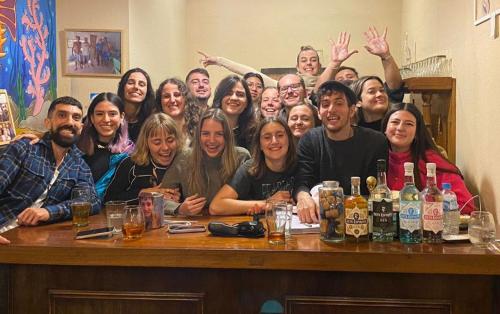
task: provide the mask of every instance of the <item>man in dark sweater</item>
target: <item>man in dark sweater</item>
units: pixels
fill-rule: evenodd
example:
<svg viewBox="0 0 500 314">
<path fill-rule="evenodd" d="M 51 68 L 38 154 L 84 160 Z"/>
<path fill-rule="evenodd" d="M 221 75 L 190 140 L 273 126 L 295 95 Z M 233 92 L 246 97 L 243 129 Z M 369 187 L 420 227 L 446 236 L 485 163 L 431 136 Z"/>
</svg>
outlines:
<svg viewBox="0 0 500 314">
<path fill-rule="evenodd" d="M 317 93 L 319 102 L 319 114 L 323 124 L 307 132 L 300 140 L 298 150 L 298 171 L 296 175 L 295 194 L 299 217 L 302 222 L 318 222 L 319 211 L 310 194 L 310 190 L 313 186 L 326 180 L 336 180 L 344 190 L 345 195 L 350 194 L 350 177 L 359 176 L 364 184 L 367 177 L 376 175 L 376 159 L 387 159 L 388 153 L 388 146 L 385 137 L 382 133 L 361 127 L 352 126 L 350 123 L 355 112 L 356 97 L 350 88 L 339 82 L 333 81 L 327 81 L 321 85 Z M 361 185 L 361 193 L 367 196 L 368 192 L 365 184 Z"/>
</svg>

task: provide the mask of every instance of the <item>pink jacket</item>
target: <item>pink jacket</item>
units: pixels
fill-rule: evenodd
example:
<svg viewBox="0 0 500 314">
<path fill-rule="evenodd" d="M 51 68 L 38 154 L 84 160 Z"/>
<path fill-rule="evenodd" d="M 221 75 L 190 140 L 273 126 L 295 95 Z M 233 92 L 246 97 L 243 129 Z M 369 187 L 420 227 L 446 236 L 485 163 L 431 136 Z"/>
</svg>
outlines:
<svg viewBox="0 0 500 314">
<path fill-rule="evenodd" d="M 454 167 L 437 153 L 432 150 L 427 150 L 426 155 L 428 162 L 436 163 L 437 173 L 437 184 L 440 189 L 443 182 L 451 183 L 453 192 L 457 195 L 457 199 L 460 209 L 472 196 L 468 190 L 462 178 L 456 173 L 439 171 L 439 169 L 454 169 Z M 404 162 L 412 162 L 411 154 L 410 151 L 401 153 L 389 151 L 389 165 L 387 175 L 387 181 L 388 187 L 392 190 L 401 190 L 404 185 Z M 425 184 L 426 180 L 426 166 L 424 160 L 419 160 L 418 169 L 419 167 L 421 183 Z M 469 214 L 475 209 L 474 202 L 470 201 L 461 211 L 461 214 Z"/>
</svg>

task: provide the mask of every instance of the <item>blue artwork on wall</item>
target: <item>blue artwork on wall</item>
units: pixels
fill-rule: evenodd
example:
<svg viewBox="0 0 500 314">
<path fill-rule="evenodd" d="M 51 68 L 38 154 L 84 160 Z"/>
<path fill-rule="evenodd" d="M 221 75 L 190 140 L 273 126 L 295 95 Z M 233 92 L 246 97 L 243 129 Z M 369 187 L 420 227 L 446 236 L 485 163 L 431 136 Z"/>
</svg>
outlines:
<svg viewBox="0 0 500 314">
<path fill-rule="evenodd" d="M 45 113 L 50 102 L 56 98 L 57 75 L 56 68 L 56 23 L 55 0 L 0 0 L 0 87 L 7 90 L 13 101 L 12 106 L 17 122 L 26 126 L 26 120 L 41 115 L 40 119 L 45 117 Z"/>
</svg>

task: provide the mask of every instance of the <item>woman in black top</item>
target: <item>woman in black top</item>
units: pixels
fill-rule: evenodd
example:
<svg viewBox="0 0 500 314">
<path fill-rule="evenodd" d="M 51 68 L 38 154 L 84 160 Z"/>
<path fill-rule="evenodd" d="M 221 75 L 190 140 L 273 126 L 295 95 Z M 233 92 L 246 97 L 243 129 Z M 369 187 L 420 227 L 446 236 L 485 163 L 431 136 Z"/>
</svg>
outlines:
<svg viewBox="0 0 500 314">
<path fill-rule="evenodd" d="M 297 158 L 293 136 L 286 122 L 278 118 L 271 117 L 263 119 L 258 126 L 253 141 L 252 159 L 240 166 L 231 181 L 222 187 L 214 198 L 210 206 L 210 213 L 214 215 L 227 215 L 244 214 L 254 209 L 258 210 L 264 207 L 266 198 L 270 197 L 277 200 L 292 201 L 290 190 L 293 184 Z M 265 185 L 270 185 L 272 190 L 268 191 L 263 190 Z"/>
<path fill-rule="evenodd" d="M 143 189 L 154 187 L 160 184 L 167 169 L 170 166 L 176 155 L 179 141 L 179 135 L 174 120 L 164 113 L 157 113 L 148 118 L 141 129 L 134 152 L 120 163 L 111 183 L 106 191 L 105 201 L 114 200 L 120 200 L 125 201 L 130 204 L 138 204 L 138 193 Z M 172 193 L 177 193 L 172 190 Z"/>
<path fill-rule="evenodd" d="M 149 75 L 142 68 L 134 68 L 127 71 L 122 77 L 119 83 L 117 94 L 124 101 L 125 107 L 125 118 L 128 123 L 129 138 L 135 143 L 138 137 L 140 129 L 145 120 L 149 117 L 154 110 L 155 102 L 154 92 Z"/>
<path fill-rule="evenodd" d="M 237 146 L 243 147 L 250 150 L 250 141 L 252 137 L 255 120 L 251 94 L 246 81 L 235 75 L 230 75 L 223 79 L 217 86 L 215 93 L 212 108 L 220 108 L 225 114 L 233 131 Z"/>
</svg>

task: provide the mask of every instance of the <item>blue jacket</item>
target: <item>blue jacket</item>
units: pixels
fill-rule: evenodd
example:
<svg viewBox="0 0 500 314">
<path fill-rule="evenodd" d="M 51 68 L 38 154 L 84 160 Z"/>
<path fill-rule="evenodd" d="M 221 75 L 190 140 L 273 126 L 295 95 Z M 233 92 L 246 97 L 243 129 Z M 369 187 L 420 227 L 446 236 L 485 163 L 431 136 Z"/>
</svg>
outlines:
<svg viewBox="0 0 500 314">
<path fill-rule="evenodd" d="M 56 161 L 52 149 L 50 139 L 44 137 L 41 141 L 33 145 L 29 144 L 29 140 L 20 140 L 10 144 L 0 158 L 0 225 L 17 216 L 25 209 L 31 206 L 47 188 L 54 175 Z M 91 192 L 91 214 L 99 213 L 100 201 L 96 194 L 91 172 L 87 165 L 81 157 L 82 153 L 74 144 L 70 149 L 59 167 L 59 175 L 57 179 L 49 189 L 46 198 L 43 202 L 42 207 L 48 210 L 50 216 L 48 222 L 70 219 L 71 215 L 70 202 L 72 189 L 76 187 L 87 187 Z"/>
</svg>

